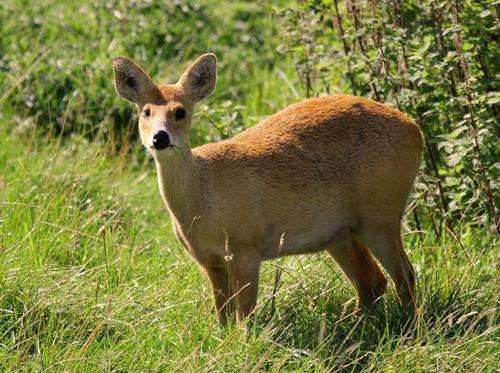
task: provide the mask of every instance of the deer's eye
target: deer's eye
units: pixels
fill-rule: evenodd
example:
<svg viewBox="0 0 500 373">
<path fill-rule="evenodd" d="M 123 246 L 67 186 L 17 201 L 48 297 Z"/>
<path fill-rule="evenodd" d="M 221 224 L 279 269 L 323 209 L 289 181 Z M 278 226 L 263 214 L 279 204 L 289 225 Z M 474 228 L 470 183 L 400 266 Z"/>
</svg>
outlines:
<svg viewBox="0 0 500 373">
<path fill-rule="evenodd" d="M 150 110 L 151 109 L 147 108 L 145 109 L 144 109 L 143 113 L 145 117 L 149 117 L 151 113 L 150 114 Z"/>
<path fill-rule="evenodd" d="M 185 118 L 186 116 L 186 110 L 182 108 L 177 108 L 174 113 L 176 121 L 177 120 L 181 120 Z"/>
</svg>

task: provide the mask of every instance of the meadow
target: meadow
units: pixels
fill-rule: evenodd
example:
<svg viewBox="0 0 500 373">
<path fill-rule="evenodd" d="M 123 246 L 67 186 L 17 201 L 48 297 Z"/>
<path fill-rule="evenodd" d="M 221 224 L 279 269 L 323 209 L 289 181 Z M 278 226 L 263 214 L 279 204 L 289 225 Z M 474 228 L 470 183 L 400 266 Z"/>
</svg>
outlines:
<svg viewBox="0 0 500 373">
<path fill-rule="evenodd" d="M 0 3 L 0 300 L 0 370 L 5 371 L 401 371 L 499 371 L 498 236 L 496 223 L 498 152 L 495 148 L 497 80 L 483 84 L 485 70 L 468 63 L 475 91 L 445 64 L 437 72 L 435 64 L 407 69 L 420 77 L 401 77 L 387 68 L 378 81 L 365 71 L 376 56 L 367 49 L 348 54 L 342 41 L 366 43 L 325 32 L 331 9 L 338 8 L 344 22 L 349 22 L 353 2 L 327 1 L 226 2 L 218 0 L 188 1 L 37 1 L 8 0 Z M 378 95 L 419 119 L 430 144 L 405 218 L 404 245 L 417 273 L 417 315 L 412 325 L 391 288 L 374 310 L 360 317 L 354 315 L 355 292 L 336 265 L 325 254 L 284 258 L 264 264 L 256 314 L 243 325 L 221 326 L 217 323 L 210 285 L 183 247 L 174 238 L 167 213 L 158 191 L 154 164 L 139 143 L 134 108 L 118 97 L 113 86 L 111 57 L 126 54 L 145 66 L 157 81 L 174 82 L 189 62 L 205 51 L 217 53 L 219 78 L 216 93 L 197 108 L 192 136 L 193 146 L 231 136 L 283 107 L 308 96 L 332 92 L 352 92 L 374 98 Z M 477 2 L 465 10 L 484 23 L 493 35 L 497 2 Z M 498 51 L 470 47 L 463 55 L 442 54 L 451 67 L 462 56 L 487 63 Z M 425 52 L 417 41 L 407 44 L 407 53 L 437 59 L 423 32 Z M 457 78 L 456 95 L 429 89 L 446 81 L 441 71 L 451 71 L 450 82 Z M 457 117 L 464 106 L 473 126 Z M 416 9 L 409 0 L 403 13 L 413 17 Z M 355 25 L 354 18 L 342 28 L 348 34 Z M 397 35 L 387 35 L 387 43 L 400 43 Z M 335 54 L 327 54 L 323 46 L 328 42 Z M 435 2 L 445 13 L 447 2 Z"/>
</svg>

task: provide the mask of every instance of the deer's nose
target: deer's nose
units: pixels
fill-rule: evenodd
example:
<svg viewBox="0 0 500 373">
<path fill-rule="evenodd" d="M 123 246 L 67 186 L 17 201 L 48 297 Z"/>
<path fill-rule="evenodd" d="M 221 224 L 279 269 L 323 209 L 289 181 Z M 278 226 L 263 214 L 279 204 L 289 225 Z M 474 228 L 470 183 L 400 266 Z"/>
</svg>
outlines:
<svg viewBox="0 0 500 373">
<path fill-rule="evenodd" d="M 170 145 L 170 141 L 168 133 L 164 130 L 159 130 L 154 134 L 153 139 L 153 147 L 157 150 L 162 150 L 166 148 Z"/>
</svg>

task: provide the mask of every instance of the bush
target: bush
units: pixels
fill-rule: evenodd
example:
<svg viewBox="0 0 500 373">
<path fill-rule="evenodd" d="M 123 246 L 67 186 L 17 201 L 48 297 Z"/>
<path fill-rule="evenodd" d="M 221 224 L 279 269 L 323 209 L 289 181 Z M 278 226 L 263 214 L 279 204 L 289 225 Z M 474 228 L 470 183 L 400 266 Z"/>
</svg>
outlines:
<svg viewBox="0 0 500 373">
<path fill-rule="evenodd" d="M 369 0 L 349 0 L 344 3 L 334 0 L 307 0 L 279 11 L 286 41 L 277 49 L 292 56 L 304 89 L 309 96 L 341 90 L 331 84 L 338 80 L 339 69 L 347 91 L 389 103 L 409 114 L 420 124 L 426 139 L 426 150 L 423 171 L 418 183 L 417 198 L 412 207 L 415 226 L 420 229 L 420 215 L 426 215 L 438 234 L 442 224 L 454 234 L 453 221 L 458 222 L 465 218 L 473 224 L 489 225 L 492 231 L 499 231 L 495 203 L 495 193 L 498 187 L 499 156 L 497 143 L 500 95 L 495 66 L 498 60 L 499 1 L 414 1 L 388 0 L 381 2 Z"/>
</svg>

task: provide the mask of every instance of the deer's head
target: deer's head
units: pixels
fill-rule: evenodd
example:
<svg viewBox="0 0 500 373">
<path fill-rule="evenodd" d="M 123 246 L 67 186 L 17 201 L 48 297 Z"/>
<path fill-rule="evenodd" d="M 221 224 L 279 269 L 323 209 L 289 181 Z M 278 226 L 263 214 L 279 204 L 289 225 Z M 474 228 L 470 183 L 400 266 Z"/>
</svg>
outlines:
<svg viewBox="0 0 500 373">
<path fill-rule="evenodd" d="M 139 112 L 139 131 L 142 144 L 156 157 L 167 157 L 178 148 L 184 150 L 190 147 L 189 135 L 192 115 L 195 103 L 207 97 L 214 91 L 216 83 L 216 57 L 212 54 L 204 54 L 188 67 L 176 84 L 170 85 L 156 85 L 145 71 L 129 58 L 123 57 L 117 57 L 113 59 L 115 87 L 120 96 L 136 104 Z"/>
</svg>

